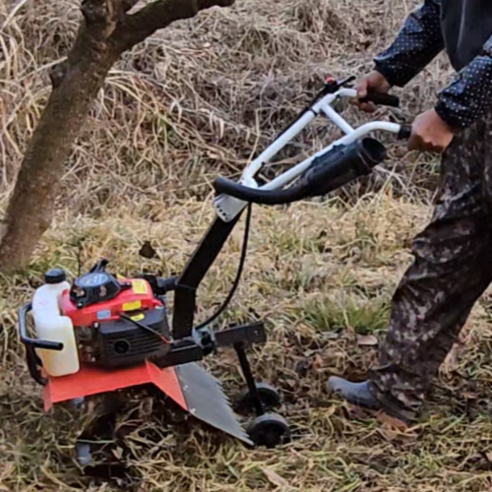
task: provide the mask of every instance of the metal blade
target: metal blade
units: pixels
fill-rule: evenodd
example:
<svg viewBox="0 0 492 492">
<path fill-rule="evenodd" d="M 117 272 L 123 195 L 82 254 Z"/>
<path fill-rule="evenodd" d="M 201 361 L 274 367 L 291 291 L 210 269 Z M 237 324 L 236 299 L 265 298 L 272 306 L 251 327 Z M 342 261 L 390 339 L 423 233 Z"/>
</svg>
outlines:
<svg viewBox="0 0 492 492">
<path fill-rule="evenodd" d="M 248 444 L 253 445 L 253 443 L 244 429 L 241 425 L 232 409 L 229 401 L 227 397 L 224 393 L 220 382 L 213 376 L 202 368 L 198 363 L 193 362 L 174 367 L 180 383 L 183 393 L 188 406 L 189 411 L 193 416 L 215 428 L 224 432 Z"/>
</svg>

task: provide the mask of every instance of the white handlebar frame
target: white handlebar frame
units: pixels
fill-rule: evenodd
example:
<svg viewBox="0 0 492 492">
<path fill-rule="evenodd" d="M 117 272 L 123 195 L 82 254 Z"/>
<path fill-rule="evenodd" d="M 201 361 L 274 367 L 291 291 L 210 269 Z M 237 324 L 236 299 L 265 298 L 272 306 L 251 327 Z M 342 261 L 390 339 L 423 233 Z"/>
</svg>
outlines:
<svg viewBox="0 0 492 492">
<path fill-rule="evenodd" d="M 355 98 L 357 94 L 354 89 L 342 88 L 336 92 L 325 95 L 314 104 L 291 126 L 282 134 L 255 159 L 244 170 L 239 183 L 244 186 L 262 190 L 275 190 L 280 189 L 287 185 L 302 174 L 310 165 L 315 158 L 331 150 L 335 145 L 347 145 L 375 131 L 384 131 L 397 134 L 401 131 L 401 125 L 383 121 L 378 121 L 367 123 L 355 129 L 338 113 L 330 105 L 339 98 Z M 324 113 L 327 118 L 334 123 L 345 133 L 343 137 L 320 150 L 302 162 L 294 166 L 259 188 L 254 176 L 273 157 L 316 118 L 320 113 Z M 214 204 L 217 215 L 225 222 L 230 222 L 243 210 L 247 203 L 234 197 L 222 194 L 215 197 Z"/>
</svg>

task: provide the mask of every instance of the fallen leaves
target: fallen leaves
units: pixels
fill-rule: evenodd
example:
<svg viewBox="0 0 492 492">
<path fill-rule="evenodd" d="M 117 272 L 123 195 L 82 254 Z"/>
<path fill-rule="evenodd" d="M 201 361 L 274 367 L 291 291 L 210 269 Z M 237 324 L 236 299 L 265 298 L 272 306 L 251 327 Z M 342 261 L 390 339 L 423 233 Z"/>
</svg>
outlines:
<svg viewBox="0 0 492 492">
<path fill-rule="evenodd" d="M 139 251 L 139 255 L 147 259 L 152 259 L 156 257 L 157 256 L 157 252 L 156 251 L 150 242 L 151 241 L 145 241 L 143 245 L 141 247 Z"/>
<path fill-rule="evenodd" d="M 349 419 L 354 420 L 364 421 L 371 417 L 371 411 L 362 407 L 354 405 L 347 405 L 345 408 L 347 415 Z"/>
<path fill-rule="evenodd" d="M 325 365 L 325 363 L 321 355 L 320 354 L 316 354 L 312 363 L 312 368 L 316 371 L 320 371 Z"/>
<path fill-rule="evenodd" d="M 357 338 L 357 345 L 362 346 L 377 346 L 378 344 L 378 340 L 376 336 L 372 335 L 358 335 Z"/>
<path fill-rule="evenodd" d="M 276 486 L 280 488 L 282 490 L 293 490 L 293 489 L 287 481 L 287 480 L 282 477 L 272 470 L 267 468 L 263 468 L 262 471 L 271 484 Z"/>
<path fill-rule="evenodd" d="M 122 461 L 124 456 L 124 451 L 121 447 L 117 447 L 113 449 L 112 448 L 112 453 L 117 460 Z"/>
<path fill-rule="evenodd" d="M 404 422 L 396 418 L 389 415 L 382 411 L 379 411 L 376 416 L 377 420 L 382 423 L 384 428 L 386 428 L 402 432 L 406 431 L 408 429 L 408 425 Z"/>
<path fill-rule="evenodd" d="M 380 410 L 376 415 L 376 419 L 382 424 L 378 430 L 384 439 L 390 442 L 394 441 L 398 439 L 407 441 L 416 439 L 417 435 L 415 427 L 410 428 L 407 423 L 397 418 L 391 416 Z"/>
</svg>

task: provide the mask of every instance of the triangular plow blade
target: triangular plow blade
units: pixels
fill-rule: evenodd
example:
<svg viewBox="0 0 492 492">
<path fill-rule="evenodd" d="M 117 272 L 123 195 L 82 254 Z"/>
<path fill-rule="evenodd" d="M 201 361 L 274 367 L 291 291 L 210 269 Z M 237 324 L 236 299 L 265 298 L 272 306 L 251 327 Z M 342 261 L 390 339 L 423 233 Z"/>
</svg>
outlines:
<svg viewBox="0 0 492 492">
<path fill-rule="evenodd" d="M 236 415 L 232 409 L 229 400 L 223 391 L 220 383 L 216 378 L 206 371 L 198 364 L 193 362 L 177 366 L 174 368 L 181 385 L 182 392 L 186 401 L 188 409 L 191 415 L 215 428 L 232 436 L 248 444 L 253 445 L 253 443 L 244 429 L 238 420 Z"/>
<path fill-rule="evenodd" d="M 95 367 L 82 367 L 78 374 L 56 378 L 52 378 L 44 389 L 45 410 L 49 410 L 55 403 L 152 383 L 197 419 L 248 444 L 254 445 L 241 425 L 232 409 L 228 400 L 222 389 L 220 382 L 197 363 L 191 363 L 160 369 L 151 362 L 147 362 L 138 366 L 134 367 L 110 371 Z"/>
</svg>

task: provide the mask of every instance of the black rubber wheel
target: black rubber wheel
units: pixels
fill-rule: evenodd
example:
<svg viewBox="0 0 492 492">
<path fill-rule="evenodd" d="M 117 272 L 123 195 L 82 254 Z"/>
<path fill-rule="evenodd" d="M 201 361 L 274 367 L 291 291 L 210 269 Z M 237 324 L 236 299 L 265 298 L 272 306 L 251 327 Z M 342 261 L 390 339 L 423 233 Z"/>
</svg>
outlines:
<svg viewBox="0 0 492 492">
<path fill-rule="evenodd" d="M 265 412 L 267 412 L 280 406 L 282 402 L 281 397 L 277 390 L 272 386 L 266 383 L 261 382 L 256 384 L 256 387 Z M 248 388 L 245 388 L 240 394 L 235 403 L 235 411 L 238 413 L 245 413 L 257 410 L 253 402 L 252 396 Z"/>
<path fill-rule="evenodd" d="M 252 441 L 258 446 L 264 446 L 271 449 L 279 445 L 284 444 L 290 440 L 290 430 L 287 421 L 280 415 L 273 413 L 268 413 L 258 417 L 251 421 L 247 428 L 247 431 Z"/>
</svg>

